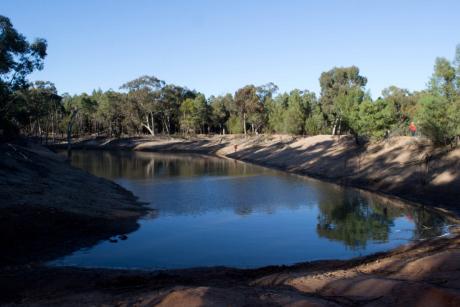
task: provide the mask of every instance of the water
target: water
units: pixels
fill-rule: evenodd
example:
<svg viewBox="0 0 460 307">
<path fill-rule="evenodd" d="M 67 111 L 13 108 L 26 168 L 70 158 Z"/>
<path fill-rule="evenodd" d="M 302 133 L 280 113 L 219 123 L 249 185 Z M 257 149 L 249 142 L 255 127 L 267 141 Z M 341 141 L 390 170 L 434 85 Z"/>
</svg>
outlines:
<svg viewBox="0 0 460 307">
<path fill-rule="evenodd" d="M 74 151 L 71 163 L 96 175 L 111 179 L 132 192 L 156 211 L 139 221 L 140 227 L 137 231 L 127 234 L 127 240 L 117 239 L 116 243 L 105 241 L 52 262 L 51 265 L 71 265 L 87 267 L 130 268 L 153 269 L 222 266 L 249 268 L 270 265 L 290 264 L 319 259 L 344 259 L 390 249 L 409 241 L 439 236 L 446 232 L 446 221 L 439 215 L 359 191 L 231 160 L 188 154 L 164 154 L 140 152 Z"/>
</svg>

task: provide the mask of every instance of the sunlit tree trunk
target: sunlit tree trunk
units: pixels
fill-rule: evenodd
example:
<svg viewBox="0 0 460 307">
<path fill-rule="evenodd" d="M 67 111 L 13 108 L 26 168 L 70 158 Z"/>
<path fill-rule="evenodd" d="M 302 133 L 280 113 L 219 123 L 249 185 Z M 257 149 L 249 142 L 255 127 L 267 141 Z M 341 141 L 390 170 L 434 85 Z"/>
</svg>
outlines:
<svg viewBox="0 0 460 307">
<path fill-rule="evenodd" d="M 340 135 L 341 135 L 342 131 L 342 121 L 341 117 L 339 117 L 337 134 Z"/>
<path fill-rule="evenodd" d="M 153 132 L 151 125 L 150 127 L 150 122 L 149 115 L 146 115 L 146 119 L 145 117 L 146 123 L 143 123 L 142 126 L 146 128 L 151 135 L 154 135 L 154 130 Z"/>
<path fill-rule="evenodd" d="M 155 136 L 155 124 L 154 117 L 153 113 L 150 113 L 151 117 L 151 122 L 152 132 L 152 136 Z"/>
</svg>

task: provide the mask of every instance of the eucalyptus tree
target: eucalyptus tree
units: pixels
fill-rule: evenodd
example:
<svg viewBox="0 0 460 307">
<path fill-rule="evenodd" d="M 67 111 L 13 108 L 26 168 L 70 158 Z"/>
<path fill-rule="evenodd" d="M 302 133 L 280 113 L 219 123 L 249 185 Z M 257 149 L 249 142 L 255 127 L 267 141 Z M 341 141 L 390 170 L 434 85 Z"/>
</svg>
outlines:
<svg viewBox="0 0 460 307">
<path fill-rule="evenodd" d="M 230 116 L 230 109 L 233 103 L 233 96 L 229 93 L 224 96 L 218 96 L 216 97 L 212 96 L 209 98 L 210 114 L 211 125 L 212 125 L 218 128 L 219 133 L 225 134 L 225 126 Z"/>
<path fill-rule="evenodd" d="M 269 132 L 284 133 L 285 129 L 284 120 L 285 116 L 284 114 L 286 110 L 288 105 L 289 95 L 288 93 L 281 93 L 275 97 L 270 101 L 266 105 L 268 115 L 268 119 L 267 126 Z"/>
<path fill-rule="evenodd" d="M 109 136 L 120 136 L 125 129 L 125 132 L 132 121 L 130 117 L 130 111 L 127 112 L 126 104 L 127 100 L 124 94 L 110 90 L 104 93 L 99 102 L 98 115 L 102 122 L 104 127 L 107 131 Z"/>
<path fill-rule="evenodd" d="M 14 101 L 15 107 L 15 114 L 14 118 L 16 123 L 21 127 L 23 132 L 37 136 L 41 136 L 43 132 L 48 133 L 49 132 L 48 125 L 52 126 L 56 121 L 52 119 L 52 115 L 57 112 L 60 105 L 61 97 L 57 95 L 57 91 L 54 85 L 51 82 L 37 81 L 34 83 L 30 83 L 28 88 L 21 89 L 14 92 L 11 99 Z"/>
<path fill-rule="evenodd" d="M 436 95 L 440 95 L 444 97 L 451 102 L 455 100 L 456 96 L 455 81 L 456 75 L 456 71 L 452 64 L 445 58 L 439 57 L 435 59 L 434 71 L 430 81 L 430 92 Z"/>
<path fill-rule="evenodd" d="M 418 109 L 416 114 L 416 118 L 421 131 L 425 135 L 431 139 L 435 144 L 442 145 L 453 144 L 455 140 L 460 137 L 460 95 L 458 87 L 459 81 L 459 68 L 454 65 L 459 65 L 460 59 L 460 46 L 457 46 L 455 58 L 452 63 L 444 58 L 436 58 L 433 73 L 429 83 L 428 92 L 423 92 L 418 95 Z"/>
<path fill-rule="evenodd" d="M 181 130 L 185 133 L 194 133 L 198 130 L 201 134 L 205 132 L 205 126 L 207 123 L 208 112 L 206 99 L 203 94 L 198 94 L 194 99 L 190 98 L 186 98 L 182 103 L 180 107 L 180 126 Z"/>
<path fill-rule="evenodd" d="M 454 64 L 456 67 L 456 83 L 457 93 L 459 97 L 460 95 L 460 45 L 459 43 L 456 47 L 455 57 L 454 60 Z"/>
<path fill-rule="evenodd" d="M 382 90 L 382 98 L 388 103 L 393 105 L 399 118 L 398 119 L 401 123 L 406 124 L 411 120 L 413 120 L 417 107 L 417 100 L 415 96 L 409 90 L 401 88 L 395 86 L 391 86 Z"/>
<path fill-rule="evenodd" d="M 351 111 L 352 104 L 359 104 L 364 96 L 364 88 L 367 83 L 367 78 L 360 75 L 359 67 L 354 66 L 349 67 L 336 67 L 328 71 L 321 74 L 320 79 L 321 94 L 320 101 L 323 110 L 332 126 L 332 134 L 334 135 L 341 132 L 344 125 L 343 121 L 345 116 L 350 119 L 350 114 L 344 114 L 343 111 Z"/>
<path fill-rule="evenodd" d="M 40 136 L 44 130 L 46 142 L 47 144 L 50 131 L 53 138 L 55 138 L 56 130 L 58 126 L 58 120 L 62 117 L 63 107 L 61 103 L 62 97 L 58 95 L 57 89 L 53 83 L 48 81 L 35 81 L 27 90 L 28 102 L 29 122 L 34 124 Z"/>
<path fill-rule="evenodd" d="M 248 111 L 247 121 L 251 126 L 252 133 L 258 134 L 263 128 L 267 126 L 268 118 L 268 106 L 272 103 L 274 94 L 278 91 L 278 86 L 271 82 L 269 83 L 256 87 L 256 94 L 259 100 L 253 100 L 248 106 L 249 113 Z"/>
<path fill-rule="evenodd" d="M 135 114 L 135 119 L 139 125 L 147 130 L 151 135 L 155 135 L 155 116 L 159 111 L 160 108 L 159 103 L 160 91 L 165 86 L 165 82 L 153 76 L 144 75 L 122 85 L 120 88 L 128 91 L 127 98 L 129 105 L 132 109 L 133 114 Z"/>
<path fill-rule="evenodd" d="M 182 103 L 180 107 L 180 118 L 179 120 L 180 124 L 180 128 L 183 133 L 194 133 L 196 129 L 196 122 L 194 117 L 196 112 L 195 107 L 194 99 L 188 98 L 182 102 Z"/>
<path fill-rule="evenodd" d="M 19 101 L 14 96 L 14 91 L 28 89 L 27 76 L 31 74 L 34 70 L 41 70 L 43 67 L 43 61 L 46 56 L 47 44 L 45 40 L 39 38 L 32 42 L 27 41 L 25 37 L 14 28 L 11 22 L 7 17 L 0 15 L 0 128 L 9 130 L 18 125 L 16 122 L 16 111 L 18 111 L 18 106 L 14 103 Z"/>
<path fill-rule="evenodd" d="M 272 81 L 268 83 L 257 87 L 257 97 L 258 95 L 260 101 L 265 104 L 272 100 L 274 95 L 279 89 L 279 87 L 275 84 Z"/>
<path fill-rule="evenodd" d="M 252 125 L 253 131 L 258 130 L 262 121 L 261 114 L 264 110 L 263 104 L 260 100 L 257 94 L 257 88 L 253 85 L 248 85 L 242 88 L 241 88 L 236 91 L 234 100 L 236 107 L 238 111 L 238 114 L 241 119 L 242 128 L 245 135 L 247 134 L 247 127 L 248 119 L 250 119 Z"/>
<path fill-rule="evenodd" d="M 156 98 L 158 100 L 160 117 L 163 127 L 163 131 L 169 134 L 179 130 L 180 125 L 179 122 L 179 109 L 183 101 L 187 99 L 187 98 L 194 99 L 197 95 L 195 91 L 192 91 L 185 87 L 177 86 L 172 84 L 168 84 L 160 89 Z"/>
</svg>

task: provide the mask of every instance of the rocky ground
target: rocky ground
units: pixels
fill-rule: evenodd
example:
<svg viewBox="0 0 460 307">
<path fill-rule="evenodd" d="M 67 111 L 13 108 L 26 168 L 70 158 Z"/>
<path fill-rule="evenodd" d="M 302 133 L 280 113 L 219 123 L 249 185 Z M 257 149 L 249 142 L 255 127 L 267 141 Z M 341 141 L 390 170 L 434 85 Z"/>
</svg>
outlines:
<svg viewBox="0 0 460 307">
<path fill-rule="evenodd" d="M 16 231 L 29 221 L 34 229 L 51 229 L 44 233 L 39 231 L 35 238 L 36 244 L 21 252 L 31 255 L 19 258 L 20 265 L 3 266 L 0 272 L 0 303 L 7 305 L 97 305 L 140 306 L 152 305 L 175 306 L 252 306 L 256 305 L 321 306 L 460 306 L 460 233 L 453 227 L 451 235 L 427 241 L 409 244 L 390 252 L 346 261 L 318 261 L 287 267 L 269 267 L 253 270 L 223 268 L 195 269 L 154 272 L 66 268 L 50 268 L 27 260 L 40 259 L 41 253 L 48 257 L 84 243 L 75 238 L 98 239 L 126 229 L 103 228 L 98 237 L 89 225 L 103 225 L 108 221 L 132 221 L 141 214 L 131 195 L 114 184 L 72 168 L 47 151 L 26 149 L 13 144 L 13 148 L 2 147 L 0 161 L 0 197 L 8 202 L 0 204 L 4 224 L 2 234 L 9 233 L 12 237 L 3 235 L 8 250 L 2 263 L 14 263 L 11 252 L 21 247 L 23 235 L 20 240 L 14 239 Z M 188 151 L 219 155 L 307 175 L 400 197 L 433 207 L 450 215 L 456 220 L 460 186 L 460 151 L 434 148 L 420 140 L 409 138 L 399 138 L 358 148 L 348 137 L 319 136 L 310 138 L 295 138 L 288 136 L 261 136 L 249 138 L 230 136 L 216 137 L 168 138 L 91 139 L 80 143 L 76 147 L 162 151 Z M 57 230 L 71 233 L 54 241 L 53 214 L 83 217 L 89 227 L 65 227 L 71 224 L 57 217 Z M 68 236 L 75 239 L 62 246 L 59 242 L 66 241 Z M 21 212 L 31 212 L 31 217 L 23 218 Z"/>
</svg>

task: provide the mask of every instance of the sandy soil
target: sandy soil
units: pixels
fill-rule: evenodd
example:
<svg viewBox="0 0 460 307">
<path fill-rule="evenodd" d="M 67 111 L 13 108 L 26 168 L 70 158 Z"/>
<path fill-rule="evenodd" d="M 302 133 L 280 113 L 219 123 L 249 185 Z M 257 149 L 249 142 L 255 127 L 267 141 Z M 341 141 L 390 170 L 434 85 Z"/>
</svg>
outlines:
<svg viewBox="0 0 460 307">
<path fill-rule="evenodd" d="M 253 270 L 217 268 L 153 272 L 66 268 L 51 268 L 40 266 L 10 266 L 0 270 L 0 302 L 6 305 L 49 305 L 171 306 L 356 306 L 460 306 L 460 232 L 454 228 L 450 236 L 410 244 L 389 252 L 345 261 L 318 261 L 287 267 L 269 267 Z M 460 149 L 448 151 L 434 148 L 420 140 L 409 138 L 401 138 L 357 148 L 351 139 L 344 137 L 320 136 L 308 138 L 296 138 L 288 136 L 262 136 L 247 138 L 231 136 L 186 138 L 135 138 L 116 140 L 98 139 L 82 142 L 76 147 L 157 151 L 185 151 L 219 155 L 298 173 L 394 195 L 438 208 L 456 216 L 460 190 Z M 2 163 L 0 171 L 4 170 L 11 163 Z M 31 191 L 25 190 L 32 200 Z M 34 178 L 37 183 L 42 175 Z"/>
</svg>

